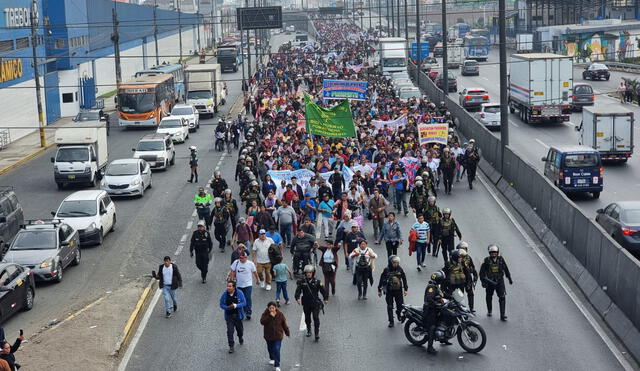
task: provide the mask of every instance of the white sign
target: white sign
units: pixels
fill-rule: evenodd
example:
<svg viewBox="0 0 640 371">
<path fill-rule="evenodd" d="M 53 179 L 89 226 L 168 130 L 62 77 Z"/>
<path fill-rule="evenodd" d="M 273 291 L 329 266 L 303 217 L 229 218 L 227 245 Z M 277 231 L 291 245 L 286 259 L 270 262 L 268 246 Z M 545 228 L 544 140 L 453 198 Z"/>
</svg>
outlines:
<svg viewBox="0 0 640 371">
<path fill-rule="evenodd" d="M 4 8 L 5 27 L 9 28 L 13 28 L 26 27 L 31 26 L 30 15 L 30 8 Z M 36 7 L 36 12 L 35 17 L 37 22 L 39 15 Z"/>
</svg>

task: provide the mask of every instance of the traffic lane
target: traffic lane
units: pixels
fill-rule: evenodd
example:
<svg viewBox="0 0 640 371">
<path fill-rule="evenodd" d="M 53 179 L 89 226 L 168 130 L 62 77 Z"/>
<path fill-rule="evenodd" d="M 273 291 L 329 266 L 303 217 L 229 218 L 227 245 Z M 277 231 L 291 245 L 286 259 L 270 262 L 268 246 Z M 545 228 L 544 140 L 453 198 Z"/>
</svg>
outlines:
<svg viewBox="0 0 640 371">
<path fill-rule="evenodd" d="M 351 368 L 380 370 L 394 368 L 402 358 L 402 365 L 411 368 L 423 367 L 424 363 L 462 369 L 468 368 L 470 361 L 484 369 L 530 369 L 535 368 L 582 369 L 591 366 L 604 369 L 618 369 L 617 362 L 599 337 L 499 207 L 480 184 L 473 190 L 468 190 L 461 181 L 454 186 L 453 195 L 439 198 L 439 207 L 451 207 L 466 241 L 471 245 L 470 251 L 478 270 L 488 244 L 497 242 L 510 267 L 515 284 L 507 287 L 507 312 L 511 321 L 503 324 L 498 318 L 498 303 L 494 297 L 494 317 L 486 317 L 484 294 L 479 285 L 476 294 L 477 321 L 484 327 L 488 335 L 487 347 L 478 355 L 465 354 L 457 343 L 450 347 L 439 347 L 440 353 L 437 358 L 426 355 L 425 348 L 411 347 L 404 336 L 401 324 L 392 329 L 387 328 L 386 305 L 375 293 L 380 273 L 387 261 L 384 246 L 371 245 L 379 255 L 376 264 L 374 287 L 369 288 L 369 301 L 358 301 L 356 288 L 351 284 L 351 275 L 344 270 L 343 257 L 340 253 L 337 295 L 332 297 L 321 318 L 321 341 L 316 343 L 305 337 L 299 327 L 301 316 L 300 308 L 295 305 L 282 307 L 292 331 L 292 338 L 285 340 L 283 347 L 283 367 L 298 367 L 311 370 Z M 163 319 L 163 306 L 158 302 L 129 363 L 128 370 L 142 370 L 174 364 L 202 371 L 214 363 L 224 369 L 266 367 L 266 359 L 261 326 L 255 321 L 269 300 L 273 300 L 274 293 L 255 287 L 253 297 L 254 319 L 245 322 L 245 344 L 237 347 L 236 354 L 228 356 L 222 312 L 218 308 L 218 298 L 222 292 L 229 263 L 229 254 L 213 253 L 215 259 L 210 265 L 210 279 L 206 285 L 199 284 L 199 275 L 191 260 L 182 255 L 178 260 L 186 278 L 184 288 L 178 291 L 180 311 L 169 320 Z M 431 273 L 443 266 L 442 258 L 428 257 L 422 272 L 417 271 L 414 257 L 408 257 L 406 241 L 398 251 L 409 282 L 409 296 L 405 299 L 408 304 L 421 305 L 424 289 Z M 191 350 L 186 358 L 181 347 L 166 347 L 165 333 L 172 333 Z M 399 220 L 405 237 L 415 218 L 400 216 Z M 365 228 L 366 235 L 372 239 L 371 225 L 367 222 Z M 289 280 L 289 295 L 293 294 L 294 284 Z M 290 264 L 290 254 L 285 251 L 285 261 Z M 477 223 L 480 216 L 484 223 Z M 540 360 L 538 354 L 546 354 Z"/>
</svg>

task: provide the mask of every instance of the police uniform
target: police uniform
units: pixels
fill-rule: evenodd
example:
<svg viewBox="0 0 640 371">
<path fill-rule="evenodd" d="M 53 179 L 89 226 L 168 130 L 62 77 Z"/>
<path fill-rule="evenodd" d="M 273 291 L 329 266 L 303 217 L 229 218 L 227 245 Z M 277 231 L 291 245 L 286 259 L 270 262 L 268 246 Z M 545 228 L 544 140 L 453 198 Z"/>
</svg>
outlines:
<svg viewBox="0 0 640 371">
<path fill-rule="evenodd" d="M 213 196 L 214 197 L 223 197 L 223 192 L 228 188 L 227 184 L 225 180 L 221 178 L 214 178 L 211 182 L 210 186 L 212 190 Z"/>
<path fill-rule="evenodd" d="M 223 197 L 222 202 L 222 206 L 226 207 L 229 213 L 229 216 L 231 220 L 231 225 L 233 226 L 237 225 L 237 217 L 239 209 L 238 208 L 236 200 L 234 198 L 230 197 L 229 198 Z"/>
<path fill-rule="evenodd" d="M 464 292 L 465 286 L 466 288 L 471 278 L 471 274 L 465 264 L 461 262 L 454 262 L 448 261 L 445 265 L 443 269 L 447 279 L 447 283 L 445 287 L 445 292 L 449 295 L 457 289 L 459 289 Z"/>
<path fill-rule="evenodd" d="M 437 256 L 437 244 L 440 239 L 441 229 L 440 223 L 442 216 L 439 207 L 435 205 L 431 205 L 427 204 L 423 214 L 426 220 L 430 227 L 432 239 L 427 246 L 427 253 L 432 253 L 432 256 Z"/>
<path fill-rule="evenodd" d="M 486 299 L 488 315 L 490 315 L 492 311 L 492 298 L 494 291 L 497 293 L 499 300 L 501 317 L 505 319 L 506 296 L 506 292 L 504 280 L 505 275 L 511 283 L 512 282 L 510 273 L 507 264 L 503 257 L 498 255 L 495 259 L 491 258 L 490 256 L 485 258 L 480 270 L 480 278 L 483 286 L 486 290 Z"/>
<path fill-rule="evenodd" d="M 421 214 L 424 207 L 427 201 L 428 195 L 425 191 L 424 185 L 420 187 L 416 186 L 411 193 L 409 203 L 410 207 L 416 210 L 416 214 Z"/>
<path fill-rule="evenodd" d="M 448 254 L 454 250 L 454 242 L 455 234 L 457 234 L 458 238 L 461 239 L 461 233 L 455 221 L 452 217 L 448 218 L 443 217 L 440 221 L 440 236 L 442 244 L 442 249 L 445 265 L 448 261 Z"/>
<path fill-rule="evenodd" d="M 245 212 L 248 211 L 249 207 L 250 207 L 253 200 L 256 200 L 259 204 L 260 202 L 260 192 L 252 187 L 244 191 L 244 192 L 241 197 L 242 199 L 246 204 L 246 208 Z"/>
<path fill-rule="evenodd" d="M 226 207 L 222 206 L 215 206 L 211 213 L 211 218 L 213 222 L 214 228 L 214 235 L 215 239 L 219 242 L 219 246 L 220 250 L 224 252 L 224 250 L 226 243 L 226 239 L 227 231 L 226 226 L 229 219 L 229 212 Z"/>
<path fill-rule="evenodd" d="M 440 166 L 443 176 L 443 181 L 445 189 L 445 194 L 450 194 L 451 192 L 452 185 L 456 167 L 455 159 L 451 156 L 446 156 L 441 159 Z"/>
<path fill-rule="evenodd" d="M 394 268 L 392 265 L 390 265 L 384 269 L 379 280 L 378 291 L 380 294 L 384 289 L 385 293 L 385 298 L 387 305 L 387 312 L 390 325 L 391 327 L 394 323 L 393 312 L 393 304 L 395 300 L 396 314 L 399 321 L 404 299 L 404 291 L 409 290 L 405 273 L 400 266 Z"/>
<path fill-rule="evenodd" d="M 467 297 L 470 311 L 474 311 L 474 286 L 478 279 L 478 273 L 473 262 L 473 260 L 470 255 L 466 255 L 462 257 L 462 263 L 466 266 L 468 271 L 471 275 L 472 279 L 468 280 L 465 288 L 464 289 L 467 295 Z"/>
<path fill-rule="evenodd" d="M 195 150 L 191 150 L 189 164 L 192 171 L 191 174 L 190 178 L 189 183 L 192 183 L 195 176 L 195 181 L 197 184 L 198 180 L 198 171 L 197 173 L 198 164 L 197 151 Z"/>
<path fill-rule="evenodd" d="M 194 231 L 191 238 L 190 247 L 190 252 L 193 256 L 194 250 L 195 252 L 196 267 L 200 270 L 203 283 L 206 281 L 206 277 L 208 272 L 209 256 L 213 246 L 211 237 L 209 232 L 205 230 L 198 230 L 200 229 Z"/>
<path fill-rule="evenodd" d="M 206 224 L 208 230 L 211 224 L 210 215 L 210 206 L 212 202 L 212 198 L 210 194 L 205 193 L 203 197 L 198 194 L 194 195 L 194 201 L 196 208 L 198 214 L 199 220 L 204 220 Z"/>
<path fill-rule="evenodd" d="M 328 294 L 323 284 L 315 277 L 309 278 L 305 277 L 297 281 L 297 285 L 295 293 L 295 300 L 301 300 L 307 329 L 307 336 L 310 336 L 311 332 L 311 320 L 313 316 L 314 328 L 314 333 L 317 340 L 320 326 L 319 313 L 324 307 L 322 300 L 328 300 Z M 318 298 L 318 294 L 322 295 L 322 299 Z"/>
<path fill-rule="evenodd" d="M 428 349 L 433 349 L 433 343 L 435 336 L 435 329 L 438 317 L 438 313 L 437 302 L 445 296 L 438 285 L 430 282 L 427 286 L 425 290 L 423 308 L 423 327 L 429 332 Z"/>
<path fill-rule="evenodd" d="M 474 189 L 473 188 L 472 184 L 475 178 L 476 171 L 477 165 L 480 160 L 480 156 L 475 146 L 471 149 L 468 149 L 465 155 L 465 159 L 464 164 L 465 168 L 466 168 L 469 186 L 470 189 Z"/>
</svg>

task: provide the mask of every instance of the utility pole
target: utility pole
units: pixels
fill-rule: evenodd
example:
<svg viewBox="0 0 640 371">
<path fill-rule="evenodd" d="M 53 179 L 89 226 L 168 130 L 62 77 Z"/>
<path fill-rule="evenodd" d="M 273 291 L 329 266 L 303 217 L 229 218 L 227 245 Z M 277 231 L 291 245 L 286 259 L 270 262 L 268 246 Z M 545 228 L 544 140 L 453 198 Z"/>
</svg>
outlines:
<svg viewBox="0 0 640 371">
<path fill-rule="evenodd" d="M 501 106 L 500 113 L 501 130 L 500 134 L 501 144 L 501 171 L 503 174 L 505 163 L 504 159 L 505 149 L 509 144 L 508 96 L 507 65 L 506 40 L 506 7 L 505 0 L 499 0 L 499 39 L 500 79 L 500 102 Z"/>
<path fill-rule="evenodd" d="M 447 16 L 446 12 L 447 8 L 446 4 L 446 0 L 441 0 L 441 4 L 442 8 L 441 10 L 442 16 L 443 50 L 443 97 L 442 101 L 446 102 L 446 98 L 448 95 L 449 90 L 448 86 L 448 65 L 447 67 L 448 59 L 447 51 L 448 47 L 447 24 Z"/>
<path fill-rule="evenodd" d="M 391 0 L 391 26 L 392 26 L 390 34 L 391 37 L 395 36 L 395 21 L 394 8 L 394 4 L 395 0 Z M 387 11 L 388 13 L 388 10 Z"/>
<path fill-rule="evenodd" d="M 378 8 L 378 21 L 380 28 L 381 31 L 382 29 L 382 19 L 381 10 L 382 0 L 377 0 Z"/>
<path fill-rule="evenodd" d="M 401 35 L 401 25 L 400 8 L 401 10 L 400 4 L 400 0 L 398 0 L 396 1 L 397 5 L 396 12 L 397 21 L 396 23 L 398 27 L 397 28 L 397 37 L 400 37 Z"/>
<path fill-rule="evenodd" d="M 121 78 L 121 67 L 119 42 L 119 38 L 118 27 L 119 23 L 117 19 L 117 13 L 115 7 L 117 3 L 114 3 L 114 8 L 112 8 L 112 12 L 113 32 L 111 39 L 114 44 L 115 63 L 116 85 L 116 90 L 119 91 L 119 88 L 122 81 Z"/>
<path fill-rule="evenodd" d="M 182 63 L 183 58 L 182 37 L 181 13 L 181 11 L 180 2 L 183 0 L 177 0 L 177 5 L 179 28 L 179 63 Z"/>
<path fill-rule="evenodd" d="M 404 0 L 404 15 L 405 33 L 405 39 L 408 43 L 409 38 L 408 33 L 408 5 L 407 0 Z"/>
<path fill-rule="evenodd" d="M 248 72 L 247 77 L 250 81 L 251 79 L 252 74 L 251 67 L 251 61 L 250 40 L 250 31 L 248 30 L 246 31 L 247 41 L 247 66 Z M 249 7 L 249 0 L 245 0 L 245 7 Z M 255 5 L 255 0 L 254 1 L 254 7 Z"/>
<path fill-rule="evenodd" d="M 37 50 L 36 45 L 38 44 L 36 30 L 38 20 L 36 16 L 37 8 L 36 0 L 32 0 L 30 16 L 31 36 L 31 40 L 33 59 L 34 76 L 35 80 L 36 96 L 37 107 L 39 127 L 40 146 L 44 148 L 46 145 L 45 125 L 44 120 L 41 92 L 40 77 L 37 55 Z"/>
<path fill-rule="evenodd" d="M 372 11 L 371 4 L 371 0 L 367 0 L 367 5 L 368 11 L 369 17 L 368 15 L 369 21 L 369 29 L 373 28 L 372 27 L 371 12 Z"/>
<path fill-rule="evenodd" d="M 202 49 L 201 45 L 200 32 L 200 0 L 197 0 L 197 9 L 196 13 L 197 21 L 196 26 L 197 24 L 197 38 L 198 52 Z"/>
<path fill-rule="evenodd" d="M 245 34 L 243 30 L 242 18 L 241 16 L 239 20 L 240 26 L 240 30 L 241 44 L 242 64 L 241 62 L 242 76 L 242 85 L 241 90 L 245 93 L 248 91 L 245 89 L 246 85 L 245 67 L 244 52 L 244 46 L 243 48 L 244 40 L 244 36 Z"/>
<path fill-rule="evenodd" d="M 154 35 L 155 47 L 156 65 L 160 64 L 159 60 L 159 56 L 158 35 L 158 28 L 157 24 L 156 11 L 158 6 L 157 4 L 157 0 L 154 0 L 154 9 L 153 13 L 154 23 Z"/>
<path fill-rule="evenodd" d="M 417 61 L 416 66 L 417 64 L 416 75 L 416 84 L 419 88 L 420 84 L 420 75 L 422 63 L 421 48 L 421 38 L 420 27 L 418 26 L 420 18 L 419 11 L 420 0 L 416 0 L 416 29 L 417 57 Z"/>
</svg>

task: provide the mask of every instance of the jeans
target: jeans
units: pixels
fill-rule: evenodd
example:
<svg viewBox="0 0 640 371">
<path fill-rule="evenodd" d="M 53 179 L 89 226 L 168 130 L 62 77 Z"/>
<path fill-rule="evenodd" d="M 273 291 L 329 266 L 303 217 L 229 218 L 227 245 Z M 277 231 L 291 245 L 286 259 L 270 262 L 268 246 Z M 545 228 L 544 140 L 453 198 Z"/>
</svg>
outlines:
<svg viewBox="0 0 640 371">
<path fill-rule="evenodd" d="M 243 324 L 238 315 L 239 314 L 228 315 L 228 318 L 226 319 L 228 346 L 233 347 L 235 343 L 234 340 L 234 330 L 236 331 L 239 339 L 243 338 Z"/>
<path fill-rule="evenodd" d="M 206 224 L 207 228 L 209 228 L 211 224 L 210 215 L 211 212 L 209 207 L 200 207 L 196 209 L 197 211 L 198 216 L 199 220 L 204 220 Z"/>
<path fill-rule="evenodd" d="M 377 241 L 381 231 L 383 227 L 384 222 L 384 218 L 381 218 L 377 217 L 372 219 L 373 225 L 374 235 L 374 239 Z"/>
<path fill-rule="evenodd" d="M 291 245 L 292 237 L 292 223 L 287 223 L 289 224 L 280 224 L 280 233 L 282 237 L 283 243 L 285 247 L 289 247 Z"/>
<path fill-rule="evenodd" d="M 165 285 L 162 289 L 163 296 L 164 300 L 164 305 L 165 311 L 166 313 L 170 313 L 172 312 L 174 308 L 174 304 L 177 305 L 177 303 L 176 290 L 172 289 L 171 289 L 170 285 Z"/>
<path fill-rule="evenodd" d="M 252 301 L 251 297 L 252 291 L 252 286 L 247 286 L 249 287 L 238 287 L 238 289 L 242 291 L 245 297 L 246 302 L 245 309 L 245 313 L 249 316 L 251 315 L 252 311 Z"/>
<path fill-rule="evenodd" d="M 407 213 L 408 209 L 405 194 L 406 192 L 403 190 L 394 189 L 394 201 L 395 207 L 400 213 L 401 209 L 401 205 L 403 208 L 405 213 Z"/>
<path fill-rule="evenodd" d="M 417 264 L 419 265 L 424 263 L 426 255 L 426 252 L 427 242 L 417 242 L 415 243 Z"/>
<path fill-rule="evenodd" d="M 280 354 L 281 344 L 282 340 L 278 340 L 272 341 L 266 340 L 269 355 L 269 359 L 274 361 L 274 367 L 279 367 L 280 365 Z"/>
<path fill-rule="evenodd" d="M 280 294 L 282 293 L 284 300 L 288 302 L 289 298 L 287 290 L 287 281 L 283 281 L 281 282 L 276 282 L 276 300 L 280 300 Z"/>
<path fill-rule="evenodd" d="M 399 241 L 387 241 L 385 242 L 387 251 L 388 258 L 392 255 L 397 255 L 397 250 L 399 245 Z"/>
</svg>

